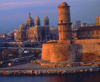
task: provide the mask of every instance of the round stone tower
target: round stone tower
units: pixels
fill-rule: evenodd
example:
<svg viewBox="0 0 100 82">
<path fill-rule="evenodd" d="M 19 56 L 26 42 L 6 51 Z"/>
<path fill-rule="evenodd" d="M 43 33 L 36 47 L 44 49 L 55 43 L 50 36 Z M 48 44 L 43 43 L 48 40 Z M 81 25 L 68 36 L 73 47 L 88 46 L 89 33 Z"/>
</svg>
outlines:
<svg viewBox="0 0 100 82">
<path fill-rule="evenodd" d="M 72 25 L 70 18 L 70 6 L 67 6 L 69 5 L 65 2 L 61 2 L 59 6 L 58 7 L 58 17 L 59 21 L 58 25 L 59 33 L 59 40 L 71 40 L 72 36 L 71 31 L 71 23 Z"/>
<path fill-rule="evenodd" d="M 46 43 L 43 44 L 42 53 L 41 59 L 44 60 L 49 60 L 51 62 L 66 62 L 64 61 L 69 62 L 73 62 L 81 60 L 81 53 L 82 49 L 81 51 L 82 46 L 79 44 L 74 44 L 71 39 L 72 39 L 71 28 L 71 23 L 72 25 L 70 18 L 70 8 L 66 2 L 62 2 L 58 7 L 58 11 L 59 21 L 58 25 L 59 27 L 59 40 L 58 40 L 54 42 L 55 41 L 50 41 Z"/>
</svg>

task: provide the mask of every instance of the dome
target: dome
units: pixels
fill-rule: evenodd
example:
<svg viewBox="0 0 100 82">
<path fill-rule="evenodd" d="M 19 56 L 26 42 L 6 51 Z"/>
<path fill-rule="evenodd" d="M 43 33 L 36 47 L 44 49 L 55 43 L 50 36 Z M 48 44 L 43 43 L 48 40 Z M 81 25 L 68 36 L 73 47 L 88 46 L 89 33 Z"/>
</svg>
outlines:
<svg viewBox="0 0 100 82">
<path fill-rule="evenodd" d="M 19 29 L 24 29 L 25 28 L 24 24 L 21 24 L 19 27 Z"/>
<path fill-rule="evenodd" d="M 29 27 L 34 26 L 34 19 L 32 18 L 30 13 L 29 12 L 29 17 L 27 19 L 26 17 L 25 26 L 31 26 Z"/>
<path fill-rule="evenodd" d="M 49 19 L 46 15 L 44 19 L 46 21 L 48 21 Z"/>
<path fill-rule="evenodd" d="M 100 18 L 100 16 L 95 17 L 98 18 Z"/>
<path fill-rule="evenodd" d="M 65 2 L 61 2 L 59 6 L 67 6 L 69 5 Z"/>
<path fill-rule="evenodd" d="M 35 19 L 35 25 L 40 25 L 40 18 L 37 16 Z"/>
<path fill-rule="evenodd" d="M 44 21 L 44 25 L 49 25 L 49 18 L 46 16 L 45 15 Z"/>
</svg>

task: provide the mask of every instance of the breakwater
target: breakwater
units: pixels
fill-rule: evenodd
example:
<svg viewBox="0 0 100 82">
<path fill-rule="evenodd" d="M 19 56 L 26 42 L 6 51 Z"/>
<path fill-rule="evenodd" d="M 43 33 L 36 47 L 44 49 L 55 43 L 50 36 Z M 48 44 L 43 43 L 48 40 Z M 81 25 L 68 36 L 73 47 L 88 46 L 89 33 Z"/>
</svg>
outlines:
<svg viewBox="0 0 100 82">
<path fill-rule="evenodd" d="M 35 76 L 40 75 L 38 76 L 45 75 L 60 75 L 69 74 L 82 73 L 86 73 L 99 72 L 100 71 L 100 67 L 94 67 L 92 68 L 78 69 L 71 69 L 67 70 L 69 69 L 65 70 L 0 70 L 0 76 Z"/>
</svg>

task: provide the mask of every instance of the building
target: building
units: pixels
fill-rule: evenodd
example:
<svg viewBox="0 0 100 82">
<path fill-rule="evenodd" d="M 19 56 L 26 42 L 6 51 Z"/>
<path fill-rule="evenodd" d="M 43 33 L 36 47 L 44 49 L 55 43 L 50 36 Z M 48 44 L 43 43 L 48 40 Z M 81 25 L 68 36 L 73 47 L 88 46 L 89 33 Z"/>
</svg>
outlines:
<svg viewBox="0 0 100 82">
<path fill-rule="evenodd" d="M 100 39 L 100 26 L 86 26 L 84 27 L 79 27 L 77 31 L 77 38 L 80 39 Z"/>
<path fill-rule="evenodd" d="M 81 21 L 74 21 L 74 25 L 73 23 L 72 28 L 79 28 L 81 25 Z"/>
<path fill-rule="evenodd" d="M 81 27 L 84 26 L 88 26 L 88 24 L 86 23 L 81 23 Z"/>
<path fill-rule="evenodd" d="M 43 44 L 42 53 L 41 59 L 44 60 L 49 60 L 51 62 L 60 62 L 58 63 L 65 62 L 90 62 L 88 61 L 95 62 L 100 62 L 100 26 L 90 26 L 80 27 L 77 29 L 73 29 L 71 30 L 70 14 L 70 10 L 69 5 L 65 2 L 61 2 L 59 6 L 58 7 L 58 16 L 59 21 L 58 25 L 59 29 L 58 27 L 59 35 L 59 40 L 49 41 Z M 71 39 L 72 37 L 71 33 L 74 32 L 72 33 L 76 32 L 77 30 L 77 35 L 78 39 Z M 56 68 L 56 65 L 55 66 Z"/>
<path fill-rule="evenodd" d="M 96 26 L 94 25 L 96 24 L 92 23 L 87 26 Z"/>
<path fill-rule="evenodd" d="M 13 33 L 13 32 L 9 33 L 0 34 L 0 42 L 8 42 L 13 41 L 13 36 L 14 38 Z"/>
<path fill-rule="evenodd" d="M 78 28 L 72 28 L 72 39 L 77 39 L 77 32 Z"/>
<path fill-rule="evenodd" d="M 95 18 L 95 24 L 91 24 L 88 26 L 82 26 L 77 29 L 77 38 L 80 39 L 100 39 L 100 16 L 99 16 Z"/>
<path fill-rule="evenodd" d="M 46 16 L 45 15 L 44 22 L 44 26 L 41 26 L 41 22 L 39 17 L 37 16 L 35 19 L 35 25 L 34 23 L 34 19 L 32 18 L 30 13 L 29 12 L 29 16 L 27 19 L 26 17 L 25 24 L 26 25 L 22 24 L 18 27 L 20 28 L 14 31 L 14 40 L 19 42 L 28 41 L 30 42 L 37 41 L 45 42 L 49 40 L 50 38 L 50 31 L 49 22 L 49 18 Z"/>
<path fill-rule="evenodd" d="M 25 41 L 26 39 L 26 29 L 24 25 L 25 24 L 21 24 L 19 27 L 19 29 L 15 30 L 14 31 L 14 40 L 17 41 Z"/>
<path fill-rule="evenodd" d="M 0 34 L 0 42 L 4 42 L 5 40 L 5 34 Z"/>
<path fill-rule="evenodd" d="M 79 54 L 79 49 L 81 49 L 78 44 L 73 44 L 72 39 L 72 33 L 71 26 L 72 22 L 71 24 L 70 13 L 70 6 L 65 2 L 61 2 L 59 6 L 58 7 L 58 22 L 59 20 L 58 24 L 59 38 L 59 40 L 48 41 L 48 42 L 43 44 L 42 53 L 41 59 L 44 60 L 49 60 L 51 62 L 66 62 L 64 61 L 70 62 L 79 61 L 76 59 L 80 59 L 82 58 L 78 58 Z"/>
<path fill-rule="evenodd" d="M 50 39 L 53 40 L 58 40 L 59 35 L 57 34 L 59 34 L 58 31 L 58 27 L 50 26 Z"/>
<path fill-rule="evenodd" d="M 97 16 L 95 19 L 95 24 L 96 26 L 100 26 L 100 16 Z"/>
</svg>

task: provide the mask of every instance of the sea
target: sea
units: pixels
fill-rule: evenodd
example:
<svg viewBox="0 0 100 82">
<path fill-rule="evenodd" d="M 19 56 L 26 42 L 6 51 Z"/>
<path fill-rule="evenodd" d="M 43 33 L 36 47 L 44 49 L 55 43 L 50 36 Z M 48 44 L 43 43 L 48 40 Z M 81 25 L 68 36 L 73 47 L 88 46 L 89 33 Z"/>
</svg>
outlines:
<svg viewBox="0 0 100 82">
<path fill-rule="evenodd" d="M 48 76 L 0 76 L 0 82 L 100 82 L 100 72 L 95 72 L 97 73 L 80 73 L 74 74 L 60 75 L 56 76 L 58 75 Z"/>
</svg>

